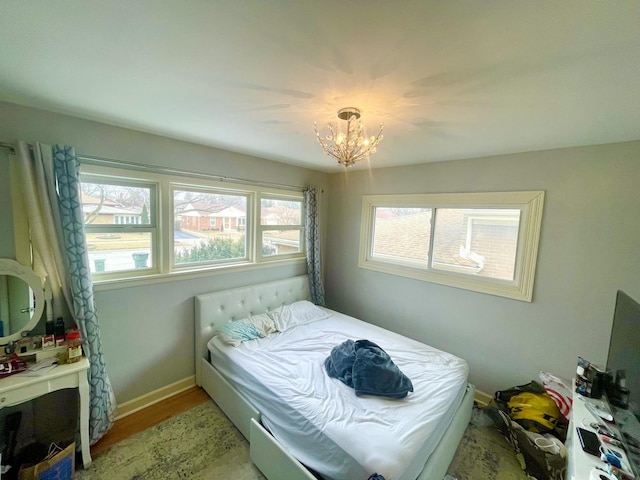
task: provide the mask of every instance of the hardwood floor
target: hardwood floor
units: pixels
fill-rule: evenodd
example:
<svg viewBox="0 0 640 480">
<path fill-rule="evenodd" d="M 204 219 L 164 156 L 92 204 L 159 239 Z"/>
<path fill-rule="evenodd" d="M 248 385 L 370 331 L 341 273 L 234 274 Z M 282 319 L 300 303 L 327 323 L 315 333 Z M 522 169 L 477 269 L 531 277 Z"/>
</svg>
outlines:
<svg viewBox="0 0 640 480">
<path fill-rule="evenodd" d="M 111 446 L 118 442 L 136 434 L 189 409 L 211 399 L 206 392 L 199 387 L 195 386 L 187 390 L 116 421 L 114 425 L 107 433 L 104 437 L 91 447 L 92 459 Z"/>
</svg>

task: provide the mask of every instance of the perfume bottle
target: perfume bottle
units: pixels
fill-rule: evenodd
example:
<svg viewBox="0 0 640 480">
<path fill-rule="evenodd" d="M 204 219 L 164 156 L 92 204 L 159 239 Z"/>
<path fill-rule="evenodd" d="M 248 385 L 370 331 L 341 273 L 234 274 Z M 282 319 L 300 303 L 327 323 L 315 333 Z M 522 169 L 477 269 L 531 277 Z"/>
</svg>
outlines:
<svg viewBox="0 0 640 480">
<path fill-rule="evenodd" d="M 55 340 L 56 346 L 63 346 L 65 339 L 65 326 L 63 318 L 59 317 L 56 321 L 55 326 Z"/>
<path fill-rule="evenodd" d="M 55 323 L 52 318 L 51 320 L 47 320 L 45 326 L 45 333 L 47 336 L 51 335 L 55 335 Z"/>
</svg>

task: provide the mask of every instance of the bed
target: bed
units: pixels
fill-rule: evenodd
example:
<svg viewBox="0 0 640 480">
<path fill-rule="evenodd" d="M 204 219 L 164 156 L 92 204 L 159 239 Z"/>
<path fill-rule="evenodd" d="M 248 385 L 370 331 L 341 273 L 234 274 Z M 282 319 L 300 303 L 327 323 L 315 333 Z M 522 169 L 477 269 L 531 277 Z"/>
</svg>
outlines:
<svg viewBox="0 0 640 480">
<path fill-rule="evenodd" d="M 443 478 L 471 417 L 474 389 L 467 381 L 467 367 L 464 361 L 447 353 L 329 309 L 322 309 L 322 318 L 300 323 L 264 338 L 243 342 L 238 348 L 222 342 L 215 331 L 222 325 L 309 299 L 308 276 L 299 276 L 281 280 L 195 296 L 195 360 L 196 380 L 249 441 L 251 459 L 268 479 L 366 479 L 375 472 L 384 476 L 385 480 L 431 480 Z M 413 383 L 414 391 L 400 399 L 355 395 L 353 389 L 326 374 L 323 361 L 334 346 L 350 338 L 355 339 L 366 338 L 381 346 Z"/>
</svg>

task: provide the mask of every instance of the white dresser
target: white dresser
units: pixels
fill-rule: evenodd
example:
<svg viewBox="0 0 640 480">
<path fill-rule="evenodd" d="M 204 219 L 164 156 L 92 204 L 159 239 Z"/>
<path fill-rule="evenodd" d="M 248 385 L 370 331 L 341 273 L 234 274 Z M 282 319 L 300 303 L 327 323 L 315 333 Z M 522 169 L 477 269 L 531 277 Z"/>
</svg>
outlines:
<svg viewBox="0 0 640 480">
<path fill-rule="evenodd" d="M 89 367 L 89 361 L 84 356 L 79 362 L 57 366 L 47 373 L 41 376 L 24 376 L 19 374 L 0 379 L 0 408 L 16 405 L 55 391 L 68 388 L 77 388 L 79 392 L 79 414 L 81 441 L 82 458 L 84 469 L 91 464 L 89 433 L 89 387 L 87 377 L 87 371 Z"/>
</svg>

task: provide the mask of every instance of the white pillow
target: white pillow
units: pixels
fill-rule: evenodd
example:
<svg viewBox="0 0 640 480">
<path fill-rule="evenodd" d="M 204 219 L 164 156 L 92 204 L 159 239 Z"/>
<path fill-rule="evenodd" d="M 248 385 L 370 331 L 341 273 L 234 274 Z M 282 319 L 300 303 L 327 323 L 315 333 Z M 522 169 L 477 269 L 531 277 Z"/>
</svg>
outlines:
<svg viewBox="0 0 640 480">
<path fill-rule="evenodd" d="M 228 322 L 220 326 L 216 329 L 216 333 L 224 343 L 236 347 L 245 341 L 264 337 L 269 334 L 277 331 L 274 320 L 267 313 L 258 315 L 252 316 L 239 320 Z"/>
<path fill-rule="evenodd" d="M 269 314 L 274 321 L 277 330 L 282 332 L 294 327 L 329 318 L 331 314 L 315 305 L 311 301 L 303 300 L 288 305 L 284 305 L 269 312 Z"/>
<path fill-rule="evenodd" d="M 240 345 L 244 341 L 256 339 L 262 337 L 255 327 L 255 326 L 249 323 L 245 319 L 228 322 L 216 328 L 216 332 L 222 341 L 227 344 L 236 347 Z"/>
<path fill-rule="evenodd" d="M 244 320 L 248 323 L 254 325 L 262 337 L 278 331 L 274 321 L 268 313 L 256 315 L 254 316 L 250 316 Z"/>
</svg>

